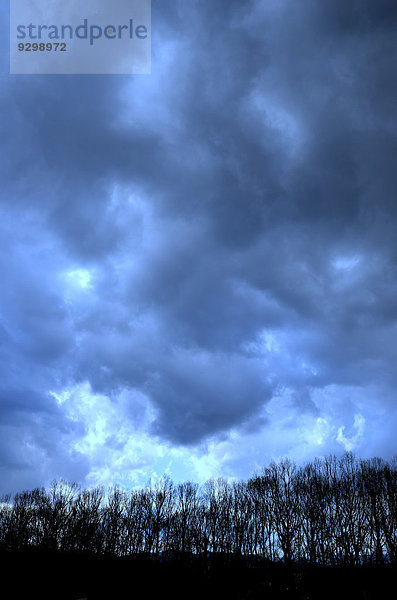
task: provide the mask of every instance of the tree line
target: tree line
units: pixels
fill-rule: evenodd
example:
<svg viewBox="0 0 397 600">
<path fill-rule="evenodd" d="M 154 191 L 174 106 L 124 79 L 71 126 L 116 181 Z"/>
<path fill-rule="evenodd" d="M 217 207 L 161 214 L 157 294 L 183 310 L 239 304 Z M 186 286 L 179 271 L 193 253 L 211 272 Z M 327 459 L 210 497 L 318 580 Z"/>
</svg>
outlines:
<svg viewBox="0 0 397 600">
<path fill-rule="evenodd" d="M 397 457 L 388 462 L 380 458 L 360 459 L 348 452 L 341 457 L 330 456 L 299 466 L 287 459 L 271 464 L 246 481 L 229 482 L 222 478 L 211 479 L 201 486 L 193 482 L 173 483 L 167 476 L 141 489 L 127 491 L 117 487 L 84 489 L 74 483 L 54 481 L 48 489 L 40 488 L 4 496 L 0 500 L 0 550 L 7 551 L 34 548 L 72 552 L 89 552 L 103 556 L 147 555 L 155 557 L 191 554 L 206 557 L 219 553 L 275 562 L 328 566 L 384 565 L 397 563 Z"/>
</svg>

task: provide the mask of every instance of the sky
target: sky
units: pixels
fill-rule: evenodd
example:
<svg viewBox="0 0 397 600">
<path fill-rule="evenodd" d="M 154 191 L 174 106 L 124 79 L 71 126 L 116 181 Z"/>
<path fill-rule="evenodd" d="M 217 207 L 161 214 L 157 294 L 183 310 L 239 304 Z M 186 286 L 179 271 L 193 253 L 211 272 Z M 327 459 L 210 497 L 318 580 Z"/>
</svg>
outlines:
<svg viewBox="0 0 397 600">
<path fill-rule="evenodd" d="M 176 481 L 204 482 L 210 478 L 246 479 L 270 463 L 287 456 L 301 465 L 317 457 L 352 451 L 358 456 L 391 458 L 397 451 L 397 116 L 396 43 L 397 3 L 393 0 L 152 0 L 152 71 L 150 75 L 9 75 L 8 13 L 3 2 L 0 11 L 0 341 L 0 493 L 42 486 L 61 478 L 89 487 L 115 484 L 134 489 L 166 474 Z"/>
</svg>

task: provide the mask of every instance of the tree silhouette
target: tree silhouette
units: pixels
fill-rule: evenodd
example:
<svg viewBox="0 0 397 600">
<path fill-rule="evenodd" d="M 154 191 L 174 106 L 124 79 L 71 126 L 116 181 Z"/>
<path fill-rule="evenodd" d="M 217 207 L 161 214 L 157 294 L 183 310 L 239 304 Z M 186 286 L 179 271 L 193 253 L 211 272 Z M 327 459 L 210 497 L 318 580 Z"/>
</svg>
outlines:
<svg viewBox="0 0 397 600">
<path fill-rule="evenodd" d="M 76 484 L 55 480 L 48 490 L 41 488 L 3 496 L 0 503 L 0 550 L 7 551 L 34 548 L 49 550 L 88 552 L 100 556 L 126 557 L 132 555 L 162 556 L 184 554 L 206 557 L 222 554 L 281 562 L 287 565 L 298 564 L 349 567 L 347 566 L 397 564 L 397 460 L 386 461 L 379 458 L 367 460 L 358 459 L 350 452 L 341 457 L 329 456 L 298 467 L 290 460 L 274 462 L 247 480 L 231 483 L 221 478 L 209 480 L 202 486 L 189 482 L 175 484 L 166 476 L 142 489 L 128 491 L 113 487 L 106 491 L 102 488 L 82 489 Z"/>
</svg>

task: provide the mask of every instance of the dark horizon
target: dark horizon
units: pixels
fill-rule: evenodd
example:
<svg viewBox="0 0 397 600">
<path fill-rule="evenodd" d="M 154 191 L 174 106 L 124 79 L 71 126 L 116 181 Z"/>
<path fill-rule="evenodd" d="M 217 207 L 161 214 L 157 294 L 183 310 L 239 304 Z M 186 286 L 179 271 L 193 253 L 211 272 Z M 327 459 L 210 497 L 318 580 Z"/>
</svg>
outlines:
<svg viewBox="0 0 397 600">
<path fill-rule="evenodd" d="M 262 472 L 246 481 L 228 482 L 224 479 L 209 480 L 202 486 L 189 481 L 177 484 L 165 477 L 138 490 L 108 489 L 96 488 L 88 490 L 64 481 L 54 481 L 48 490 L 42 488 L 0 498 L 0 560 L 10 588 L 17 597 L 54 598 L 55 585 L 58 600 L 100 600 L 132 593 L 132 589 L 145 589 L 146 597 L 158 599 L 166 590 L 175 598 L 209 599 L 250 600 L 332 600 L 336 595 L 342 600 L 376 600 L 387 596 L 395 581 L 397 562 L 397 509 L 397 456 L 389 463 L 376 456 L 369 460 L 359 459 L 349 452 L 338 458 L 332 455 L 299 467 L 288 459 L 268 465 Z M 24 574 L 17 580 L 9 580 L 9 574 L 17 572 Z M 44 567 L 51 577 L 37 577 Z"/>
</svg>

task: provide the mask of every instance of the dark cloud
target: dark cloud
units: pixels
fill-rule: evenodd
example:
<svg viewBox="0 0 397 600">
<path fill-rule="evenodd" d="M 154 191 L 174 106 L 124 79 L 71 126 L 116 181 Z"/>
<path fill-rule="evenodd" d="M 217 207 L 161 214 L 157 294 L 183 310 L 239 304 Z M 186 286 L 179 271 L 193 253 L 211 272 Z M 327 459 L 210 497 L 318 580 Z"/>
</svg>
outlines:
<svg viewBox="0 0 397 600">
<path fill-rule="evenodd" d="M 0 401 L 5 428 L 1 456 L 5 469 L 23 469 L 15 481 L 40 480 L 46 475 L 78 474 L 81 479 L 90 468 L 88 459 L 71 458 L 68 447 L 82 432 L 48 393 L 88 381 L 94 393 L 113 396 L 123 390 L 140 391 L 156 410 L 149 434 L 174 446 L 192 446 L 222 438 L 235 428 L 248 437 L 260 428 L 271 438 L 271 418 L 264 413 L 269 402 L 290 392 L 293 408 L 279 408 L 326 420 L 354 423 L 354 412 L 395 410 L 396 245 L 395 226 L 396 86 L 394 78 L 396 51 L 392 25 L 397 13 L 393 2 L 250 2 L 153 2 L 153 73 L 142 77 L 3 76 L 1 94 L 2 129 L 1 194 L 2 233 L 0 331 L 3 384 Z M 313 398 L 339 386 L 361 388 L 362 396 L 337 414 L 330 409 L 339 392 L 321 408 Z M 10 427 L 16 429 L 49 458 L 42 470 L 26 463 L 16 447 Z M 371 447 L 376 453 L 389 452 L 390 444 L 371 434 Z M 323 453 L 345 438 L 323 433 Z M 374 398 L 374 389 L 383 390 L 385 400 Z M 16 415 L 24 415 L 18 430 Z M 50 432 L 43 442 L 42 429 Z"/>
</svg>

